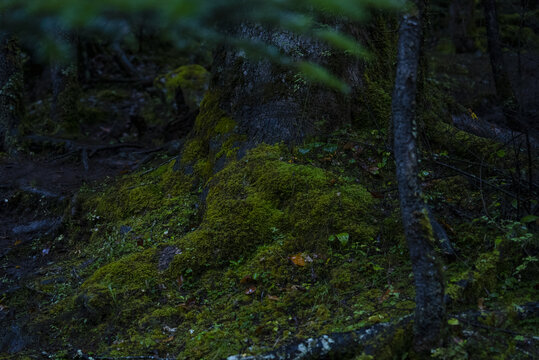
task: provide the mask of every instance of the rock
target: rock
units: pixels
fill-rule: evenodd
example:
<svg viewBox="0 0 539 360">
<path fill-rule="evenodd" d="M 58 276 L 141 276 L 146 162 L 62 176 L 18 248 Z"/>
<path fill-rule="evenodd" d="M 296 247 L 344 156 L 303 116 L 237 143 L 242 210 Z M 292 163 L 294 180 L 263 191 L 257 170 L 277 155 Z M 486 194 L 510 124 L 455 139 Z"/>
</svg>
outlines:
<svg viewBox="0 0 539 360">
<path fill-rule="evenodd" d="M 21 329 L 18 325 L 10 325 L 12 326 L 7 326 L 0 330 L 0 352 L 16 353 L 21 351 L 26 347 L 29 341 L 27 337 L 23 333 Z"/>
<path fill-rule="evenodd" d="M 172 246 L 165 246 L 161 251 L 159 255 L 158 268 L 161 271 L 167 270 L 175 255 L 183 253 L 181 251 L 181 250 L 176 247 Z"/>
<path fill-rule="evenodd" d="M 13 228 L 11 232 L 15 235 L 18 235 L 27 233 L 38 232 L 43 232 L 47 235 L 51 233 L 59 227 L 63 219 L 60 216 L 59 218 L 36 220 L 24 225 L 20 225 Z"/>
<path fill-rule="evenodd" d="M 122 225 L 120 228 L 120 232 L 123 236 L 124 235 L 130 232 L 132 229 L 131 227 L 126 225 Z"/>
</svg>

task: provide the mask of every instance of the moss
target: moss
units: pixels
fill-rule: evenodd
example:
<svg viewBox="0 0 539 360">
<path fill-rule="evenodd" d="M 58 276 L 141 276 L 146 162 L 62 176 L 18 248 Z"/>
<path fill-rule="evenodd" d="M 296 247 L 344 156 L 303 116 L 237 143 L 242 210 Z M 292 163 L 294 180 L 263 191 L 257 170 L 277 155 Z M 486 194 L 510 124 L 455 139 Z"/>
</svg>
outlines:
<svg viewBox="0 0 539 360">
<path fill-rule="evenodd" d="M 314 167 L 287 163 L 284 158 L 286 151 L 282 146 L 261 145 L 247 154 L 242 160 L 233 162 L 212 178 L 210 191 L 207 198 L 206 211 L 201 226 L 197 230 L 180 240 L 179 247 L 186 251 L 176 256 L 173 263 L 176 273 L 183 273 L 188 269 L 202 269 L 225 264 L 232 260 L 248 256 L 254 252 L 257 246 L 272 243 L 275 239 L 274 229 L 282 229 L 288 232 L 287 241 L 284 245 L 288 251 L 325 251 L 328 247 L 328 236 L 333 233 L 349 232 L 351 242 L 367 242 L 373 240 L 376 230 L 371 224 L 377 222 L 370 216 L 373 199 L 367 191 L 358 185 L 346 185 L 334 187 L 323 170 Z"/>
<path fill-rule="evenodd" d="M 61 129 L 74 136 L 80 132 L 80 117 L 81 109 L 80 105 L 81 91 L 80 85 L 78 81 L 77 70 L 76 65 L 71 65 L 61 70 L 61 79 L 57 80 L 62 82 L 62 89 L 57 95 L 56 113 L 55 116 L 60 123 Z"/>
<path fill-rule="evenodd" d="M 238 145 L 245 140 L 245 136 L 235 133 L 237 125 L 235 121 L 225 112 L 220 108 L 219 100 L 220 96 L 218 92 L 208 92 L 201 103 L 200 112 L 195 121 L 194 127 L 190 137 L 186 142 L 181 155 L 181 164 L 184 166 L 193 166 L 196 176 L 206 181 L 217 171 L 222 169 L 226 162 L 234 160 L 239 149 Z M 216 163 L 221 163 L 217 168 Z"/>
<path fill-rule="evenodd" d="M 209 82 L 211 75 L 204 67 L 196 64 L 191 65 L 183 65 L 173 71 L 159 77 L 155 81 L 156 86 L 164 91 L 166 97 L 169 102 L 173 101 L 178 90 L 181 89 L 182 92 L 187 105 L 192 109 L 197 109 L 205 93 L 208 89 Z"/>
<path fill-rule="evenodd" d="M 153 350 L 185 358 L 223 357 L 240 352 L 263 353 L 297 338 L 310 337 L 385 320 L 410 311 L 411 281 L 407 267 L 398 275 L 391 275 L 402 296 L 402 300 L 393 295 L 383 302 L 387 280 L 384 255 L 377 253 L 377 200 L 352 179 L 308 164 L 298 164 L 285 145 L 259 145 L 240 160 L 232 160 L 206 183 L 209 189 L 201 224 L 191 232 L 192 225 L 171 228 L 169 235 L 162 234 L 172 222 L 182 221 L 192 208 L 191 197 L 192 177 L 173 172 L 172 163 L 146 171 L 125 176 L 98 193 L 89 188 L 80 194 L 81 210 L 93 232 L 88 242 L 77 241 L 82 252 L 98 259 L 85 273 L 88 280 L 52 316 L 61 320 L 61 334 L 73 343 L 108 356 L 141 355 Z M 158 271 L 163 243 L 176 247 L 177 251 L 168 270 Z M 349 232 L 348 245 L 328 242 L 328 235 Z M 304 257 L 305 266 L 295 265 L 290 259 L 292 255 Z M 404 260 L 392 256 L 391 267 Z M 118 230 L 125 225 L 132 228 L 126 234 Z M 143 246 L 137 244 L 142 238 Z"/>
<path fill-rule="evenodd" d="M 395 70 L 394 65 L 396 61 L 396 30 L 397 25 L 392 19 L 385 16 L 376 15 L 373 20 L 372 25 L 369 29 L 364 42 L 371 53 L 372 51 L 372 58 L 366 63 L 363 75 L 363 85 L 358 96 L 359 108 L 358 118 L 354 119 L 359 127 L 369 127 L 379 129 L 377 130 L 389 129 L 390 125 L 391 105 L 391 95 L 394 76 L 391 76 Z"/>
<path fill-rule="evenodd" d="M 130 95 L 128 91 L 124 89 L 114 89 L 108 88 L 98 91 L 95 96 L 98 100 L 102 102 L 117 102 L 122 101 L 128 99 Z"/>
<path fill-rule="evenodd" d="M 183 148 L 182 153 L 182 161 L 187 163 L 195 161 L 198 159 L 204 159 L 207 155 L 207 150 L 204 145 L 204 142 L 200 139 L 192 139 L 187 141 Z"/>
<path fill-rule="evenodd" d="M 236 126 L 236 122 L 232 119 L 228 117 L 221 117 L 217 123 L 214 128 L 215 133 L 220 134 L 226 134 L 232 132 Z"/>
<path fill-rule="evenodd" d="M 446 149 L 451 150 L 454 154 L 465 158 L 471 154 L 474 154 L 490 162 L 495 163 L 500 161 L 496 154 L 498 150 L 503 146 L 498 143 L 489 139 L 482 138 L 458 129 L 441 121 L 437 121 L 435 122 L 427 122 L 428 127 L 426 129 L 428 136 L 432 142 Z"/>
<path fill-rule="evenodd" d="M 189 177 L 173 170 L 174 164 L 171 162 L 142 175 L 135 174 L 126 176 L 122 178 L 113 186 L 98 194 L 89 196 L 86 200 L 83 206 L 88 209 L 94 209 L 95 215 L 116 222 L 129 219 L 136 215 L 143 218 L 146 215 L 151 217 L 154 211 L 162 210 L 163 203 L 168 203 L 172 204 L 184 198 L 188 198 L 192 187 Z"/>
</svg>

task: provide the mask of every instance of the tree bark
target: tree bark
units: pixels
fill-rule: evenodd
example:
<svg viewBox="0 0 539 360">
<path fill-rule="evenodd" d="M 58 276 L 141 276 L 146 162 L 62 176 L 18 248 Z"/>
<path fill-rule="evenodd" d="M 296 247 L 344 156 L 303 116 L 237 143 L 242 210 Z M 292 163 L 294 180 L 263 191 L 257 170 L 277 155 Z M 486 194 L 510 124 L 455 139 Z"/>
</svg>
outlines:
<svg viewBox="0 0 539 360">
<path fill-rule="evenodd" d="M 500 38 L 497 12 L 495 0 L 482 0 L 485 15 L 487 34 L 488 48 L 493 75 L 497 94 L 501 101 L 514 101 L 515 99 L 503 56 Z"/>
<path fill-rule="evenodd" d="M 20 51 L 16 41 L 5 34 L 0 33 L 0 151 L 3 151 L 14 154 L 17 136 L 17 130 L 24 113 L 23 98 L 23 72 Z"/>
<path fill-rule="evenodd" d="M 302 141 L 305 137 L 319 131 L 334 128 L 351 120 L 351 98 L 325 86 L 308 83 L 296 70 L 272 62 L 266 58 L 255 60 L 246 57 L 246 53 L 226 46 L 216 54 L 212 71 L 215 75 L 212 88 L 221 91 L 221 105 L 238 123 L 238 132 L 247 135 L 246 149 L 261 143 L 274 143 L 278 142 L 295 143 Z M 233 32 L 235 37 L 255 42 L 262 42 L 274 47 L 283 54 L 297 61 L 311 61 L 327 67 L 340 78 L 345 79 L 353 89 L 357 89 L 360 79 L 360 63 L 340 52 L 334 51 L 323 43 L 314 39 L 282 30 L 270 29 L 259 25 L 243 24 Z"/>
<path fill-rule="evenodd" d="M 475 51 L 476 47 L 472 36 L 474 25 L 474 12 L 475 2 L 468 0 L 451 0 L 449 7 L 450 21 L 449 28 L 454 45 L 457 53 L 462 53 Z"/>
<path fill-rule="evenodd" d="M 50 66 L 52 90 L 52 97 L 50 109 L 51 119 L 65 130 L 69 132 L 76 132 L 79 130 L 78 115 L 78 106 L 80 91 L 78 79 L 77 61 L 69 61 L 67 57 L 62 59 L 53 59 Z M 74 35 L 57 26 L 54 30 L 56 40 L 61 45 L 71 50 L 76 49 L 74 39 Z"/>
<path fill-rule="evenodd" d="M 394 145 L 402 218 L 413 269 L 416 293 L 416 305 L 414 327 L 414 346 L 417 352 L 426 352 L 439 345 L 445 322 L 444 287 L 443 277 L 436 250 L 436 244 L 427 206 L 423 200 L 418 174 L 418 155 L 416 141 L 417 133 L 416 114 L 417 79 L 422 37 L 421 0 L 418 9 L 411 13 L 404 15 L 399 32 L 396 79 L 392 102 L 392 110 L 394 133 Z"/>
</svg>

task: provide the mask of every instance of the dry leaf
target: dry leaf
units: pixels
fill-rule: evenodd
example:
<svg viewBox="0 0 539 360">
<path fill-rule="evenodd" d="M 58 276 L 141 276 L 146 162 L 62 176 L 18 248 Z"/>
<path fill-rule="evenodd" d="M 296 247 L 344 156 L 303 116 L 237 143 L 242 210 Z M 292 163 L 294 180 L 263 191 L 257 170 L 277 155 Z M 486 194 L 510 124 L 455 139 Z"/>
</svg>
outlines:
<svg viewBox="0 0 539 360">
<path fill-rule="evenodd" d="M 299 285 L 292 285 L 290 290 L 299 291 L 305 292 L 306 290 L 305 288 Z"/>
<path fill-rule="evenodd" d="M 271 300 L 275 301 L 279 301 L 279 298 L 276 296 L 271 295 L 267 295 L 268 299 Z"/>
<path fill-rule="evenodd" d="M 300 253 L 298 253 L 298 254 L 290 256 L 289 259 L 297 266 L 301 266 L 301 267 L 305 266 L 305 261 L 302 254 Z"/>
<path fill-rule="evenodd" d="M 177 282 L 180 288 L 181 288 L 184 282 L 184 280 L 183 275 L 180 275 L 177 280 Z"/>
<path fill-rule="evenodd" d="M 161 343 L 166 343 L 171 342 L 174 338 L 174 336 L 171 336 L 166 339 L 161 341 L 163 342 Z"/>
<path fill-rule="evenodd" d="M 246 295 L 250 295 L 254 293 L 255 293 L 256 289 L 256 287 L 253 286 L 249 287 L 246 291 L 245 289 L 245 293 Z"/>
<path fill-rule="evenodd" d="M 479 298 L 478 301 L 478 307 L 481 311 L 485 310 L 484 303 L 484 298 Z"/>
<path fill-rule="evenodd" d="M 385 292 L 378 300 L 378 301 L 380 304 L 384 302 L 384 301 L 388 299 L 391 292 L 391 290 L 389 287 Z"/>
<path fill-rule="evenodd" d="M 17 246 L 21 244 L 23 242 L 21 240 L 17 240 L 16 242 L 15 240 L 14 246 Z"/>
</svg>

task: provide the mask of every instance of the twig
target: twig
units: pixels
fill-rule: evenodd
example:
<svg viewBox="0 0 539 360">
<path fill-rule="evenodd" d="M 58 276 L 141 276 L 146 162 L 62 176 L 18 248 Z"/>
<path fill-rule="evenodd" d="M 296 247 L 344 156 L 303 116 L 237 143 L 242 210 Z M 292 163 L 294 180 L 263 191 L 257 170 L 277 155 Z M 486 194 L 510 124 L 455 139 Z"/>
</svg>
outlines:
<svg viewBox="0 0 539 360">
<path fill-rule="evenodd" d="M 487 181 L 483 180 L 475 175 L 448 164 L 446 164 L 437 160 L 430 160 L 437 164 L 446 167 L 466 176 L 485 184 L 511 197 L 516 199 L 517 197 L 516 195 L 502 188 Z"/>
<path fill-rule="evenodd" d="M 88 153 L 86 148 L 85 148 L 81 150 L 81 158 L 82 162 L 85 172 L 88 172 L 89 168 L 88 159 Z"/>
<path fill-rule="evenodd" d="M 129 76 L 133 77 L 137 74 L 137 70 L 128 58 L 123 50 L 117 42 L 114 42 L 111 47 L 114 53 L 113 56 L 114 59 L 121 69 Z"/>
</svg>

